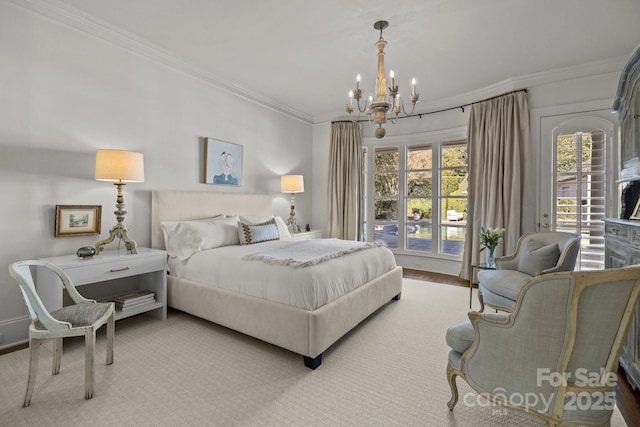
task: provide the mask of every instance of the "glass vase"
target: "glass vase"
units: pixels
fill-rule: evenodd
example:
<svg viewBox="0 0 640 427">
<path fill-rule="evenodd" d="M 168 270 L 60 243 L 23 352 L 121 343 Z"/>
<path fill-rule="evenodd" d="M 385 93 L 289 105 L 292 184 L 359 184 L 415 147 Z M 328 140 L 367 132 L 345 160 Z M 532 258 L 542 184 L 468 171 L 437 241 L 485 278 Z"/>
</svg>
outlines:
<svg viewBox="0 0 640 427">
<path fill-rule="evenodd" d="M 487 259 L 486 263 L 488 268 L 495 268 L 495 248 L 486 248 L 488 249 L 487 254 Z"/>
</svg>

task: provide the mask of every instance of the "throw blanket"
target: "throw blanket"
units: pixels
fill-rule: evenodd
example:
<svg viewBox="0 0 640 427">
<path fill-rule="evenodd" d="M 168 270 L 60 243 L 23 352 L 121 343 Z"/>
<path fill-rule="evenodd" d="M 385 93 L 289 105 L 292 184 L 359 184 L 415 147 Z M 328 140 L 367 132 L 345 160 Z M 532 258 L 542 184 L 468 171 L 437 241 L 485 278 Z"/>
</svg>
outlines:
<svg viewBox="0 0 640 427">
<path fill-rule="evenodd" d="M 375 242 L 364 242 L 350 241 L 331 238 L 332 239 L 315 239 L 303 240 L 281 247 L 266 251 L 253 253 L 245 256 L 243 259 L 248 260 L 260 260 L 269 264 L 284 265 L 296 268 L 306 267 L 318 264 L 353 252 L 383 246 L 383 243 Z"/>
</svg>

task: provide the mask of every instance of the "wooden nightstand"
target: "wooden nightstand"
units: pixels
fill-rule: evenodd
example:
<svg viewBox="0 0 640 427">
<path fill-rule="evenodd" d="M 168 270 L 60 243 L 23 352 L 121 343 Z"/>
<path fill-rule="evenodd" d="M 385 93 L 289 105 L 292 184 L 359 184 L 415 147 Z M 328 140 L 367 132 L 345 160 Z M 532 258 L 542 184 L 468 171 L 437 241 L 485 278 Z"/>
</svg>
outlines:
<svg viewBox="0 0 640 427">
<path fill-rule="evenodd" d="M 307 231 L 299 232 L 294 234 L 293 237 L 297 238 L 318 239 L 322 238 L 321 231 L 319 230 L 309 230 L 311 231 Z"/>
<path fill-rule="evenodd" d="M 46 258 L 40 260 L 56 265 L 62 269 L 69 277 L 80 294 L 87 298 L 98 300 L 110 300 L 115 296 L 138 290 L 148 289 L 155 293 L 155 302 L 151 302 L 124 310 L 117 310 L 115 316 L 116 320 L 147 312 L 160 319 L 166 319 L 167 307 L 166 275 L 167 277 L 166 263 L 167 255 L 165 251 L 146 248 L 138 248 L 138 254 L 130 254 L 127 250 L 113 251 L 104 251 L 99 254 L 89 258 L 81 259 L 74 255 Z M 37 268 L 36 275 L 36 288 L 46 308 L 50 311 L 60 308 L 67 303 L 68 297 L 64 294 L 62 285 L 56 274 L 45 268 Z"/>
</svg>

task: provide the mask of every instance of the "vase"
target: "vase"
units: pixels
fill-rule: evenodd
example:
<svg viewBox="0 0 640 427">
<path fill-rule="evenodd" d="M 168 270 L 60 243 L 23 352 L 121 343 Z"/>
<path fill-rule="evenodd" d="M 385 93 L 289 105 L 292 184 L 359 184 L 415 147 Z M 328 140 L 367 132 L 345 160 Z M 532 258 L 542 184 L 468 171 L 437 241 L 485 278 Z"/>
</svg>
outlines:
<svg viewBox="0 0 640 427">
<path fill-rule="evenodd" d="M 488 249 L 487 256 L 487 261 L 486 263 L 488 268 L 495 268 L 495 248 L 486 248 Z"/>
</svg>

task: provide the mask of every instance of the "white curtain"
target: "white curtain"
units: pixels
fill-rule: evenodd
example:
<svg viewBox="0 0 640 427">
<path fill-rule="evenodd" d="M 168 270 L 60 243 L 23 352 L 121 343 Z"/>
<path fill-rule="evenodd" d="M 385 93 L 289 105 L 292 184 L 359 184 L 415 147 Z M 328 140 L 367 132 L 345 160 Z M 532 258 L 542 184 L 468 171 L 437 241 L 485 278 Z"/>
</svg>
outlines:
<svg viewBox="0 0 640 427">
<path fill-rule="evenodd" d="M 532 171 L 527 160 L 530 150 L 529 113 L 526 92 L 517 92 L 473 105 L 470 115 L 468 129 L 468 167 L 469 175 L 467 228 L 460 276 L 468 280 L 473 273 L 471 266 L 484 261 L 481 257 L 479 235 L 481 227 L 502 227 L 506 230 L 502 245 L 497 248 L 496 255 L 513 253 L 518 239 L 523 232 L 523 216 L 526 180 L 531 178 Z"/>
<path fill-rule="evenodd" d="M 328 192 L 329 190 L 328 223 L 329 237 L 350 240 L 362 240 L 362 200 L 363 196 L 362 189 L 362 133 L 359 123 L 332 123 L 331 137 Z"/>
</svg>

